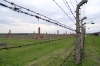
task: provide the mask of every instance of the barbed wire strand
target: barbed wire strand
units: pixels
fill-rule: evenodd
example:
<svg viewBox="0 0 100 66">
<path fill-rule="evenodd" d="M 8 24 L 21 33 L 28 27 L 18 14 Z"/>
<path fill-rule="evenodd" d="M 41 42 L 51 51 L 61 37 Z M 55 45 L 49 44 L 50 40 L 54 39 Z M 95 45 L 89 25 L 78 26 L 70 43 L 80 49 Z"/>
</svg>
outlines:
<svg viewBox="0 0 100 66">
<path fill-rule="evenodd" d="M 76 44 L 73 44 L 69 47 L 62 53 L 53 60 L 50 62 L 48 66 L 49 66 L 56 60 L 62 55 L 66 52 L 74 45 Z"/>
<path fill-rule="evenodd" d="M 74 49 L 71 51 L 71 52 L 66 58 L 60 66 L 64 66 L 63 65 L 66 61 L 71 55 L 73 53 Z"/>
<path fill-rule="evenodd" d="M 65 14 L 69 17 L 71 21 L 75 24 L 75 23 L 71 17 L 65 12 L 57 2 L 54 1 L 56 0 L 52 0 L 57 4 L 55 5 L 59 5 L 58 6 L 64 13 Z"/>
<path fill-rule="evenodd" d="M 84 38 L 80 39 L 79 43 L 76 45 L 76 46 L 66 58 L 62 63 L 60 66 L 63 66 L 64 64 L 68 59 L 71 55 L 72 53 L 81 42 L 83 39 Z M 81 52 L 80 51 L 80 53 L 81 53 Z"/>
<path fill-rule="evenodd" d="M 71 0 L 70 1 L 70 2 L 76 14 L 76 11 L 73 4 Z"/>
<path fill-rule="evenodd" d="M 69 10 L 71 12 L 75 19 L 76 19 L 75 15 L 73 13 L 71 8 L 66 0 L 63 0 L 64 3 Z"/>
<path fill-rule="evenodd" d="M 22 11 L 18 8 L 14 7 L 10 7 L 1 3 L 0 4 L 0 5 L 8 8 L 12 10 L 20 13 L 24 13 L 24 14 L 32 16 L 38 18 L 36 19 L 41 19 L 47 21 L 47 22 L 52 23 L 61 27 L 63 27 L 70 30 L 77 32 L 75 29 L 70 28 L 70 27 L 60 23 L 61 22 L 53 22 L 49 20 L 42 18 L 39 16 L 30 14 L 26 12 Z"/>
<path fill-rule="evenodd" d="M 52 42 L 65 39 L 71 38 L 69 37 L 66 38 L 62 38 L 60 39 L 50 40 L 41 42 L 29 44 L 17 46 L 9 47 L 0 48 L 0 50 L 7 49 L 16 48 L 20 48 L 25 46 L 29 46 L 34 45 L 42 44 L 50 42 Z"/>
<path fill-rule="evenodd" d="M 19 7 L 27 10 L 39 15 L 49 19 L 50 20 L 54 21 L 55 22 L 57 23 L 55 24 L 60 24 L 60 25 L 62 24 L 57 21 L 52 19 L 40 14 L 33 11 L 29 9 L 23 7 L 15 4 L 11 2 L 6 1 L 8 0 L 2 0 L 4 1 L 11 4 Z M 63 24 L 61 25 L 65 28 L 71 29 L 71 30 L 81 34 L 81 33 L 77 31 L 74 29 L 70 28 L 70 27 Z M 38 18 L 38 20 L 39 20 L 39 19 Z M 47 21 L 48 21 L 48 20 L 47 19 Z"/>
<path fill-rule="evenodd" d="M 28 11 L 32 12 L 36 14 L 44 17 L 49 19 L 50 20 L 57 22 L 59 21 L 57 21 L 52 19 L 39 13 L 37 13 L 27 8 L 17 5 L 14 3 L 10 2 L 6 0 L 3 0 L 6 2 L 12 4 L 10 5 L 14 5 L 24 9 Z"/>
</svg>

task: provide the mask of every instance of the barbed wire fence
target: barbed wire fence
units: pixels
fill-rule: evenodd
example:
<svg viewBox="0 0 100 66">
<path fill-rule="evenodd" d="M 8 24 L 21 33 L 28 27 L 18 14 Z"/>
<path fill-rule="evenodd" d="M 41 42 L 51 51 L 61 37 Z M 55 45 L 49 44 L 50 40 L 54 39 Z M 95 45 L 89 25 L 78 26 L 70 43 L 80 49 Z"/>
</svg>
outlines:
<svg viewBox="0 0 100 66">
<path fill-rule="evenodd" d="M 76 44 L 73 44 L 69 47 L 62 53 L 53 60 L 50 62 L 48 66 L 49 66 L 56 60 L 62 55 L 67 52 L 70 48 L 74 46 Z"/>
<path fill-rule="evenodd" d="M 7 46 L 3 48 L 0 48 L 0 50 L 1 50 L 8 49 L 6 50 L 14 48 L 19 48 L 27 46 L 36 45 L 41 44 L 48 43 L 56 41 L 66 39 L 71 38 L 73 37 L 68 37 L 66 38 L 62 38 L 53 40 L 49 40 L 41 42 L 34 43 L 23 45 L 11 47 L 7 47 Z"/>
<path fill-rule="evenodd" d="M 69 54 L 65 59 L 66 60 L 62 60 L 64 61 L 58 66 L 63 66 L 65 64 L 63 63 L 67 63 L 66 62 L 72 54 L 74 51 L 75 53 L 76 48 L 79 44 L 80 44 L 83 39 L 80 39 L 79 43 L 78 44 L 78 45 L 75 45 L 77 46 L 73 48 L 71 52 Z M 53 60 L 50 62 L 48 66 L 49 66 L 53 63 L 62 55 L 67 52 L 70 48 L 74 46 L 75 44 L 74 43 L 69 47 L 62 53 Z M 80 50 L 80 53 L 82 57 L 82 50 Z M 82 58 L 81 56 L 81 60 L 82 62 Z M 76 60 L 75 57 L 74 59 Z M 75 56 L 75 55 L 74 54 L 74 56 Z"/>
<path fill-rule="evenodd" d="M 72 31 L 76 32 L 76 46 L 65 59 L 60 66 L 64 66 L 63 65 L 68 59 L 70 57 L 74 50 L 76 50 L 75 53 L 75 60 L 76 64 L 78 64 L 82 63 L 82 51 L 83 47 L 82 50 L 80 47 L 82 46 L 80 44 L 81 42 L 84 38 L 81 39 L 80 37 L 81 35 L 79 34 L 84 34 L 80 32 L 80 28 L 81 26 L 79 24 L 79 20 L 80 22 L 79 17 L 79 10 L 80 6 L 83 6 L 81 5 L 87 2 L 87 0 L 83 0 L 77 5 L 76 16 L 76 18 L 74 15 L 69 5 L 68 6 L 68 2 L 65 0 L 65 2 L 64 2 L 67 7 L 70 11 L 76 20 L 76 24 L 75 24 L 76 26 L 76 30 L 68 26 L 66 26 L 66 25 L 59 22 L 50 18 L 48 18 L 48 17 L 35 12 L 27 8 L 25 8 L 21 6 L 17 5 L 14 3 L 10 2 L 6 0 L 2 0 L 4 1 L 12 5 L 13 5 L 13 7 L 5 5 L 6 4 L 0 3 L 1 7 L 2 6 L 10 9 L 19 13 L 21 13 L 37 18 L 39 20 L 40 19 L 50 23 L 52 23 L 58 26 L 62 27 L 66 29 L 68 29 Z M 59 6 L 59 4 L 53 0 L 56 4 L 57 5 L 58 5 L 60 9 L 71 19 L 71 21 L 75 23 L 61 7 L 62 6 Z M 56 60 L 63 54 L 68 51 L 68 49 L 72 47 L 73 46 L 72 44 L 69 48 L 62 53 L 56 58 L 54 59 Z M 22 9 L 26 9 L 26 10 L 36 14 L 38 15 L 34 15 L 27 12 L 20 10 Z M 54 60 L 50 62 L 48 66 L 50 66 L 54 61 Z M 77 0 L 76 1 L 76 3 L 78 3 Z M 42 43 L 44 43 L 43 41 Z"/>
</svg>

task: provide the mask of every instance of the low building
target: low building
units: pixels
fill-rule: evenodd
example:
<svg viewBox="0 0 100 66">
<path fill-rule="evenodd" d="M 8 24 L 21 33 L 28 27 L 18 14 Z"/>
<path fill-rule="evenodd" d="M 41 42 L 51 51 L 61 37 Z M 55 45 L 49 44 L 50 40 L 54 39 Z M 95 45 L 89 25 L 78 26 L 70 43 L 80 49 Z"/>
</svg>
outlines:
<svg viewBox="0 0 100 66">
<path fill-rule="evenodd" d="M 93 33 L 94 36 L 100 36 L 100 32 L 95 32 L 97 33 Z"/>
<path fill-rule="evenodd" d="M 98 32 L 98 36 L 100 36 L 100 32 Z"/>
</svg>

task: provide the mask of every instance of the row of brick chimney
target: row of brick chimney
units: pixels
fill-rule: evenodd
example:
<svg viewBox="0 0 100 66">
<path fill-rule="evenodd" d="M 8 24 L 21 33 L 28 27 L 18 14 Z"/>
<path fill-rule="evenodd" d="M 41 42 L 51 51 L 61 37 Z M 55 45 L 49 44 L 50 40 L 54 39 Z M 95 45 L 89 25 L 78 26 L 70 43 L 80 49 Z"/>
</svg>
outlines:
<svg viewBox="0 0 100 66">
<path fill-rule="evenodd" d="M 42 35 L 41 37 L 40 28 L 39 26 L 38 29 L 38 35 L 37 39 L 42 39 L 43 37 Z M 11 38 L 11 30 L 9 30 L 8 34 L 8 38 Z M 59 38 L 59 30 L 57 30 L 57 35 Z M 33 33 L 35 34 L 35 30 Z M 67 30 L 66 33 L 67 35 Z M 47 31 L 46 34 L 47 36 Z M 71 31 L 70 34 L 71 36 Z M 54 32 L 54 34 L 55 34 L 55 33 Z"/>
</svg>

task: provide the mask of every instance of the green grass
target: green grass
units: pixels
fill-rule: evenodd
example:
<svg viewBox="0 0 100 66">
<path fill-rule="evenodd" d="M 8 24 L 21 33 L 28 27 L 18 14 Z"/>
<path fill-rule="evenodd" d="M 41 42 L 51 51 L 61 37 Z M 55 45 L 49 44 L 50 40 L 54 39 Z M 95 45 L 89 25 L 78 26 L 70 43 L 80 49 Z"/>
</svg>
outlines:
<svg viewBox="0 0 100 66">
<path fill-rule="evenodd" d="M 40 40 L 30 39 L 19 39 L 7 38 L 0 38 L 0 42 L 4 42 L 7 43 L 8 48 L 10 46 L 18 46 L 22 45 L 31 44 L 39 42 L 42 42 L 44 40 Z"/>
<path fill-rule="evenodd" d="M 91 66 L 100 66 L 100 36 L 87 36 L 85 43 L 85 49 L 84 50 L 85 54 L 85 58 L 83 60 L 83 65 L 86 66 L 86 65 Z M 93 41 L 94 38 L 94 43 Z"/>
<path fill-rule="evenodd" d="M 82 61 L 82 64 L 80 65 L 76 65 L 73 60 L 73 56 L 70 57 L 68 61 L 70 62 L 66 62 L 64 66 L 100 66 L 100 36 L 87 36 L 85 41 L 84 52 L 84 57 Z M 93 43 L 93 39 L 94 37 L 94 41 Z M 71 59 L 70 60 L 70 58 L 71 58 Z"/>
<path fill-rule="evenodd" d="M 69 39 L 65 39 L 61 40 L 48 43 L 46 43 L 38 45 L 33 45 L 25 47 L 19 48 L 10 49 L 6 50 L 0 50 L 0 66 L 22 66 L 26 65 L 30 63 L 32 63 L 37 60 L 42 59 L 40 58 L 45 57 L 50 56 L 50 58 L 52 53 L 57 51 L 63 48 L 66 48 L 71 45 L 73 40 L 71 39 L 73 38 L 67 38 Z M 49 58 L 49 60 L 48 63 L 50 60 Z M 14 40 L 13 38 L 12 40 Z M 10 41 L 9 42 L 10 44 Z"/>
<path fill-rule="evenodd" d="M 70 46 L 73 44 L 73 39 L 75 40 L 75 38 L 74 38 L 70 38 L 66 39 L 55 41 L 48 43 L 47 43 L 36 45 L 27 46 L 19 48 L 14 48 L 6 50 L 4 49 L 5 50 L 0 50 L 0 66 L 48 66 L 49 63 L 62 53 Z M 84 57 L 82 61 L 82 64 L 81 65 L 77 65 L 73 62 L 75 62 L 74 57 L 74 51 L 72 54 L 64 64 L 63 66 L 100 66 L 100 37 L 94 36 L 87 36 L 86 38 L 84 50 Z M 2 39 L 2 41 L 4 41 L 8 43 L 9 44 L 11 44 L 12 43 L 15 47 L 17 43 L 18 45 L 22 44 L 20 45 L 24 44 L 27 44 L 29 42 L 34 43 L 32 42 L 36 42 L 34 41 L 38 42 L 38 40 L 17 40 L 13 39 L 5 40 L 7 39 Z M 67 52 L 62 55 L 49 66 L 60 66 L 60 65 L 70 53 L 75 46 L 74 44 L 74 46 L 70 48 Z M 94 39 L 94 44 L 93 41 L 93 37 Z M 21 44 L 20 41 L 23 41 Z M 16 41 L 15 43 L 13 42 Z M 0 40 L 1 42 L 1 38 Z M 42 39 L 41 41 L 43 41 Z"/>
</svg>

